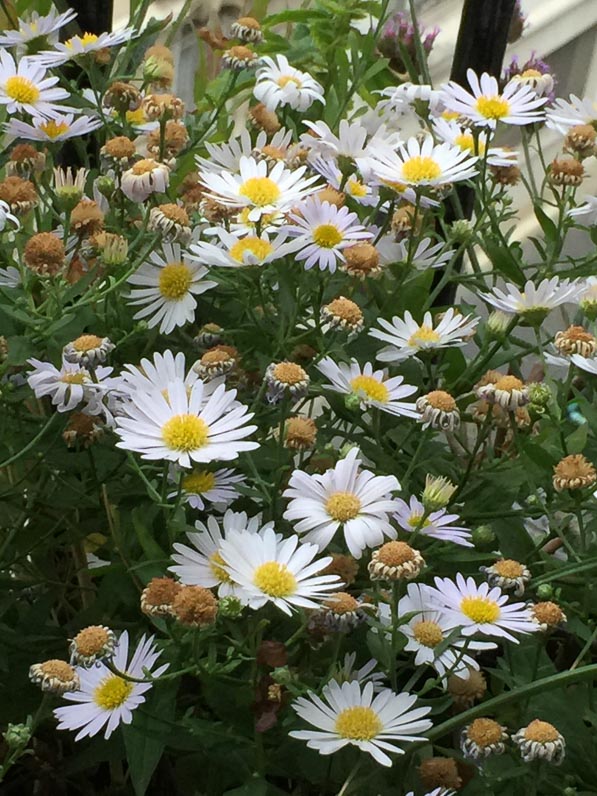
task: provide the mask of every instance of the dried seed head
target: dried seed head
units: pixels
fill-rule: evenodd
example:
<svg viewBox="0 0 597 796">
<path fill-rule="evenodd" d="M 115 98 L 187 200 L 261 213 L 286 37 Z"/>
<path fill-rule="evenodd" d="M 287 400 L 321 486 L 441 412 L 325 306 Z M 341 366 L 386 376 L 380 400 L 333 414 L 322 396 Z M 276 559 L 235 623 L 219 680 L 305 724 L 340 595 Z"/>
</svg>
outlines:
<svg viewBox="0 0 597 796">
<path fill-rule="evenodd" d="M 181 624 L 191 627 L 201 627 L 209 625 L 215 621 L 218 609 L 218 601 L 209 590 L 199 586 L 182 586 L 175 597 L 172 604 L 172 613 Z"/>
<path fill-rule="evenodd" d="M 182 588 L 181 584 L 169 577 L 157 577 L 152 579 L 142 592 L 141 599 L 141 609 L 143 613 L 152 616 L 165 616 L 173 614 L 173 603 Z"/>
<path fill-rule="evenodd" d="M 317 436 L 317 426 L 313 419 L 306 417 L 296 416 L 288 419 L 285 424 L 284 441 L 285 447 L 295 450 L 307 450 L 314 447 Z"/>
<path fill-rule="evenodd" d="M 594 466 L 581 454 L 573 454 L 563 458 L 554 468 L 553 483 L 555 490 L 559 492 L 568 489 L 574 490 L 593 485 L 597 479 L 597 473 Z"/>
<path fill-rule="evenodd" d="M 65 264 L 66 254 L 64 245 L 61 239 L 56 235 L 50 232 L 42 232 L 34 235 L 28 240 L 23 253 L 23 258 L 25 263 L 31 270 L 40 275 L 47 276 L 53 276 L 59 273 Z"/>
</svg>

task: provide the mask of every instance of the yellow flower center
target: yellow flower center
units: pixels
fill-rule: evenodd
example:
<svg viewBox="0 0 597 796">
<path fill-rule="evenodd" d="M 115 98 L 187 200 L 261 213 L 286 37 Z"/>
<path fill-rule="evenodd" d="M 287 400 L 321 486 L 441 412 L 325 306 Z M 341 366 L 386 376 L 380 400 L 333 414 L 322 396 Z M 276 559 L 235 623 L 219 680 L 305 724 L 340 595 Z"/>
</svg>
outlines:
<svg viewBox="0 0 597 796">
<path fill-rule="evenodd" d="M 357 496 L 349 492 L 338 491 L 333 493 L 327 500 L 325 506 L 327 512 L 335 521 L 344 522 L 352 519 L 357 516 L 361 508 L 361 502 Z"/>
<path fill-rule="evenodd" d="M 416 640 L 421 644 L 430 648 L 435 648 L 443 639 L 443 633 L 437 622 L 429 620 L 425 621 L 418 621 L 413 627 L 413 634 Z"/>
<path fill-rule="evenodd" d="M 476 109 L 484 118 L 499 120 L 509 115 L 510 111 L 510 105 L 508 101 L 499 95 L 494 96 L 480 96 L 476 102 Z"/>
<path fill-rule="evenodd" d="M 363 183 L 353 178 L 347 181 L 346 188 L 347 190 L 352 196 L 360 198 L 367 196 L 367 187 Z"/>
<path fill-rule="evenodd" d="M 86 371 L 80 371 L 78 372 L 66 373 L 61 376 L 60 381 L 67 384 L 76 384 L 81 385 L 86 383 L 88 379 L 88 375 Z"/>
<path fill-rule="evenodd" d="M 480 624 L 485 623 L 493 623 L 500 617 L 500 608 L 498 604 L 492 600 L 484 597 L 466 597 L 461 600 L 460 608 L 463 614 L 475 622 Z"/>
<path fill-rule="evenodd" d="M 208 440 L 209 432 L 209 426 L 200 418 L 195 415 L 189 414 L 180 414 L 174 416 L 167 421 L 162 428 L 162 438 L 164 442 L 169 449 L 187 452 L 205 446 Z"/>
<path fill-rule="evenodd" d="M 363 393 L 372 400 L 381 403 L 387 403 L 389 396 L 389 391 L 385 385 L 372 376 L 360 375 L 351 380 L 350 384 L 352 389 L 356 393 Z"/>
<path fill-rule="evenodd" d="M 519 76 L 522 78 L 541 78 L 542 74 L 539 70 L 535 69 L 527 69 Z"/>
<path fill-rule="evenodd" d="M 371 707 L 356 706 L 345 709 L 339 713 L 335 723 L 335 732 L 343 738 L 358 741 L 367 741 L 371 740 L 381 733 L 383 729 L 383 725 L 377 714 Z"/>
<path fill-rule="evenodd" d="M 431 327 L 424 324 L 412 334 L 408 340 L 408 345 L 412 347 L 423 347 L 427 345 L 440 342 L 441 338 L 437 331 L 436 331 Z"/>
<path fill-rule="evenodd" d="M 213 489 L 215 482 L 215 475 L 208 471 L 196 471 L 184 476 L 182 482 L 183 491 L 201 494 Z"/>
<path fill-rule="evenodd" d="M 126 120 L 129 124 L 136 125 L 142 124 L 148 121 L 147 119 L 145 111 L 143 107 L 141 107 L 135 110 L 130 110 L 126 112 Z"/>
<path fill-rule="evenodd" d="M 295 76 L 285 76 L 278 77 L 277 84 L 279 87 L 283 88 L 290 83 L 294 83 L 299 89 L 302 85 L 301 81 Z"/>
<path fill-rule="evenodd" d="M 469 133 L 461 133 L 455 137 L 454 144 L 462 150 L 471 152 L 472 154 L 476 154 L 475 145 L 475 141 L 473 135 Z M 478 153 L 479 155 L 483 155 L 485 151 L 485 145 L 480 139 L 477 143 Z"/>
<path fill-rule="evenodd" d="M 81 36 L 76 36 L 70 39 L 65 42 L 65 46 L 69 48 L 69 49 L 73 49 L 75 40 L 76 41 L 80 42 L 85 49 L 89 45 L 95 44 L 99 37 L 95 34 L 86 32 Z"/>
<path fill-rule="evenodd" d="M 187 293 L 192 281 L 192 276 L 190 268 L 183 263 L 170 263 L 161 269 L 159 277 L 159 290 L 162 296 L 170 300 L 181 300 Z"/>
<path fill-rule="evenodd" d="M 256 568 L 253 578 L 254 585 L 264 593 L 273 597 L 286 597 L 294 593 L 297 587 L 297 580 L 287 566 L 276 561 L 271 561 L 263 564 Z"/>
<path fill-rule="evenodd" d="M 217 551 L 211 555 L 209 559 L 209 566 L 213 574 L 220 582 L 227 583 L 233 583 L 232 579 L 225 568 L 225 562 L 220 553 Z"/>
<path fill-rule="evenodd" d="M 254 205 L 258 207 L 263 207 L 274 203 L 279 199 L 281 192 L 277 184 L 270 177 L 251 177 L 239 186 L 239 195 L 245 197 Z"/>
<path fill-rule="evenodd" d="M 82 335 L 73 341 L 73 346 L 77 352 L 86 352 L 97 348 L 102 344 L 102 339 L 98 336 L 90 334 Z"/>
<path fill-rule="evenodd" d="M 9 98 L 17 102 L 25 104 L 31 104 L 37 101 L 40 95 L 40 91 L 30 79 L 17 75 L 9 77 L 6 81 L 4 86 L 6 94 Z"/>
<path fill-rule="evenodd" d="M 333 224 L 323 224 L 316 227 L 313 231 L 312 236 L 315 243 L 322 248 L 333 248 L 343 241 L 343 233 Z"/>
<path fill-rule="evenodd" d="M 48 120 L 39 124 L 39 128 L 51 139 L 55 139 L 59 136 L 67 132 L 71 127 L 65 122 L 57 122 L 54 120 Z"/>
<path fill-rule="evenodd" d="M 454 111 L 444 110 L 441 114 L 441 118 L 445 119 L 449 121 L 455 120 L 459 118 L 460 114 L 458 112 Z"/>
<path fill-rule="evenodd" d="M 426 156 L 414 156 L 403 164 L 402 169 L 402 175 L 403 179 L 411 183 L 417 183 L 438 178 L 441 174 L 441 167 L 432 157 Z"/>
<path fill-rule="evenodd" d="M 256 257 L 259 261 L 263 261 L 273 250 L 273 246 L 269 242 L 258 237 L 247 237 L 234 244 L 230 249 L 230 256 L 235 260 L 239 262 L 244 262 L 244 256 L 247 251 Z"/>
<path fill-rule="evenodd" d="M 123 705 L 131 693 L 134 684 L 116 675 L 112 675 L 105 678 L 94 690 L 93 697 L 95 703 L 104 710 L 113 710 Z"/>
<path fill-rule="evenodd" d="M 412 513 L 408 519 L 408 523 L 412 528 L 417 528 L 421 521 L 424 515 L 421 513 Z"/>
</svg>

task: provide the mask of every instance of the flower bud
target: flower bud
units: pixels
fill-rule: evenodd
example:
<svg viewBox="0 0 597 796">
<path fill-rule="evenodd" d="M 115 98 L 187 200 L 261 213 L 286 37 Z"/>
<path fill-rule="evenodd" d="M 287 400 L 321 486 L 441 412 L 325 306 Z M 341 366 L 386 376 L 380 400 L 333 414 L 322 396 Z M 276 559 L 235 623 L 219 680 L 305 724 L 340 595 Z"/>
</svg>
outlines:
<svg viewBox="0 0 597 796">
<path fill-rule="evenodd" d="M 427 474 L 425 486 L 421 498 L 425 509 L 429 512 L 436 511 L 448 505 L 457 488 L 450 480 L 444 477 L 436 477 Z"/>
<path fill-rule="evenodd" d="M 241 602 L 238 598 L 231 595 L 228 595 L 221 598 L 219 604 L 219 612 L 221 616 L 233 619 L 237 618 L 242 614 L 243 606 Z"/>
<path fill-rule="evenodd" d="M 539 600 L 544 601 L 550 600 L 554 595 L 554 591 L 552 585 L 548 583 L 538 585 L 536 593 Z"/>
<path fill-rule="evenodd" d="M 23 748 L 27 745 L 32 735 L 32 730 L 30 724 L 30 719 L 28 719 L 27 724 L 8 724 L 6 729 L 2 735 L 8 747 L 14 750 Z"/>
<path fill-rule="evenodd" d="M 495 534 L 490 526 L 486 525 L 480 525 L 472 531 L 472 541 L 475 547 L 483 549 L 492 546 L 496 540 Z"/>
</svg>

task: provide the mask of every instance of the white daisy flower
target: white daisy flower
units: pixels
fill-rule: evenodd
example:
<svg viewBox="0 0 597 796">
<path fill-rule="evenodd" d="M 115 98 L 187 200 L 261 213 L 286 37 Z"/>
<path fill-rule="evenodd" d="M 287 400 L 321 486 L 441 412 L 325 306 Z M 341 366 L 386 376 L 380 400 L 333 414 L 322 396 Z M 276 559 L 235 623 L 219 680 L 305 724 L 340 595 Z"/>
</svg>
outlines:
<svg viewBox="0 0 597 796">
<path fill-rule="evenodd" d="M 577 206 L 567 211 L 566 215 L 575 219 L 576 221 L 584 226 L 593 226 L 597 225 L 597 197 L 593 196 L 585 196 L 583 204 Z"/>
<path fill-rule="evenodd" d="M 195 159 L 198 169 L 202 173 L 228 171 L 234 173 L 239 173 L 241 158 L 254 156 L 267 146 L 275 150 L 286 150 L 292 139 L 292 131 L 281 128 L 270 138 L 263 129 L 259 132 L 253 145 L 250 132 L 245 127 L 238 136 L 231 139 L 227 142 L 215 144 L 206 142 L 205 146 L 210 158 L 204 158 L 197 155 Z"/>
<path fill-rule="evenodd" d="M 449 514 L 445 508 L 428 514 L 422 526 L 418 527 L 426 513 L 424 506 L 415 496 L 411 496 L 409 503 L 401 499 L 397 499 L 397 509 L 394 518 L 401 528 L 410 533 L 416 530 L 418 534 L 442 541 L 452 542 L 467 547 L 474 547 L 470 541 L 471 535 L 470 531 L 464 527 L 452 525 L 461 520 L 458 514 Z"/>
<path fill-rule="evenodd" d="M 448 120 L 440 117 L 434 120 L 432 125 L 434 134 L 443 141 L 451 144 L 473 155 L 477 155 L 482 159 L 487 155 L 487 163 L 492 166 L 518 166 L 518 157 L 516 151 L 498 147 L 488 147 L 489 133 L 483 130 L 477 131 L 476 136 L 468 129 L 459 124 L 454 120 Z"/>
<path fill-rule="evenodd" d="M 436 144 L 431 136 L 426 136 L 422 141 L 417 137 L 411 137 L 395 152 L 387 148 L 381 148 L 371 156 L 369 163 L 373 175 L 381 184 L 392 187 L 396 184 L 401 191 L 404 186 L 427 187 L 435 187 L 470 179 L 477 173 L 476 163 L 479 157 L 471 156 L 469 152 L 447 143 Z"/>
<path fill-rule="evenodd" d="M 21 275 L 18 269 L 13 266 L 9 266 L 5 269 L 0 267 L 0 287 L 13 289 L 18 287 L 22 284 Z"/>
<path fill-rule="evenodd" d="M 153 252 L 150 256 L 150 261 L 143 264 L 128 280 L 131 285 L 139 286 L 130 291 L 129 304 L 144 307 L 134 315 L 134 319 L 148 318 L 148 327 L 152 328 L 158 325 L 162 334 L 169 334 L 176 326 L 182 326 L 194 320 L 197 303 L 195 296 L 201 294 L 217 285 L 214 281 L 203 279 L 209 269 L 191 260 L 181 249 L 179 244 L 163 243 L 163 255 Z"/>
<path fill-rule="evenodd" d="M 530 280 L 526 282 L 522 291 L 515 285 L 509 283 L 505 285 L 505 290 L 494 287 L 490 293 L 479 293 L 479 296 L 489 304 L 497 309 L 509 314 L 528 315 L 532 314 L 537 316 L 546 315 L 557 307 L 567 303 L 577 303 L 584 287 L 583 281 L 577 280 L 560 279 L 556 275 L 550 279 L 543 279 L 536 287 Z"/>
<path fill-rule="evenodd" d="M 77 364 L 73 364 L 63 361 L 60 371 L 51 363 L 31 358 L 27 362 L 33 366 L 33 370 L 28 373 L 27 382 L 37 397 L 50 396 L 52 403 L 56 408 L 58 412 L 67 412 L 72 410 L 84 401 L 92 402 L 102 388 L 101 381 L 112 373 L 112 367 L 99 367 L 94 370 L 94 379 L 89 371 Z"/>
<path fill-rule="evenodd" d="M 420 84 L 414 84 L 410 82 L 406 82 L 396 87 L 391 86 L 376 92 L 385 98 L 377 103 L 376 111 L 393 116 L 403 116 L 412 113 L 417 102 L 428 103 L 429 112 L 433 116 L 437 115 L 443 107 L 441 99 L 441 91 L 433 89 L 430 85 Z"/>
<path fill-rule="evenodd" d="M 55 44 L 58 40 L 58 31 L 77 17 L 77 12 L 73 9 L 69 9 L 60 15 L 55 8 L 51 8 L 47 15 L 41 15 L 34 10 L 26 20 L 19 18 L 17 29 L 3 30 L 0 35 L 0 47 L 17 47 L 19 52 L 25 50 L 25 46 L 45 38 L 49 44 Z"/>
<path fill-rule="evenodd" d="M 446 242 L 433 243 L 431 238 L 426 237 L 421 240 L 410 254 L 410 264 L 418 270 L 426 270 L 430 268 L 438 268 L 444 266 L 451 260 L 455 253 L 454 249 L 446 249 Z M 392 235 L 384 235 L 375 244 L 382 263 L 387 264 L 399 262 L 408 262 L 409 257 L 410 241 L 407 239 L 396 242 Z"/>
<path fill-rule="evenodd" d="M 396 510 L 396 501 L 391 497 L 391 493 L 401 488 L 396 476 L 376 476 L 370 471 L 361 469 L 358 449 L 353 448 L 344 459 L 339 460 L 335 467 L 322 474 L 308 474 L 300 470 L 295 470 L 283 495 L 291 500 L 283 516 L 294 525 L 294 530 L 308 541 L 317 544 L 321 551 L 327 547 L 341 526 L 350 554 L 359 559 L 366 547 L 375 548 L 383 543 L 384 537 L 395 538 L 397 533 L 389 521 L 389 514 Z"/>
<path fill-rule="evenodd" d="M 307 73 L 292 67 L 285 56 L 278 54 L 275 60 L 267 55 L 261 59 L 262 66 L 256 71 L 256 83 L 253 93 L 257 100 L 265 105 L 268 110 L 273 111 L 279 106 L 289 105 L 292 109 L 304 112 L 315 102 L 326 104 L 322 86 Z"/>
<path fill-rule="evenodd" d="M 216 201 L 231 207 L 249 208 L 248 221 L 257 221 L 264 215 L 288 211 L 307 196 L 320 188 L 312 184 L 317 181 L 318 176 L 303 178 L 307 167 L 301 167 L 292 171 L 287 169 L 281 161 L 277 163 L 270 169 L 266 161 L 258 161 L 252 157 L 241 157 L 239 167 L 239 173 L 224 172 L 203 174 L 200 179 Z"/>
<path fill-rule="evenodd" d="M 103 662 L 98 662 L 90 668 L 77 666 L 76 670 L 80 680 L 80 690 L 73 692 L 66 692 L 64 698 L 77 704 L 55 708 L 54 715 L 58 720 L 58 730 L 78 730 L 75 741 L 96 735 L 105 728 L 104 737 L 106 741 L 120 724 L 130 724 L 133 718 L 132 712 L 145 702 L 145 694 L 152 688 L 152 682 L 140 683 L 132 681 L 113 673 Z M 164 664 L 152 670 L 161 653 L 157 649 L 154 643 L 154 637 L 142 637 L 129 663 L 128 661 L 129 643 L 127 630 L 120 635 L 112 663 L 117 670 L 131 677 L 141 679 L 145 678 L 145 670 L 151 671 L 153 677 L 158 677 L 166 671 L 169 665 Z"/>
<path fill-rule="evenodd" d="M 337 665 L 337 669 L 332 678 L 339 684 L 346 682 L 356 682 L 362 685 L 368 682 L 372 682 L 375 693 L 383 689 L 383 681 L 387 680 L 383 672 L 374 672 L 378 664 L 377 660 L 371 659 L 360 668 L 355 669 L 356 653 L 346 653 L 343 662 Z"/>
<path fill-rule="evenodd" d="M 193 532 L 185 534 L 192 547 L 177 542 L 173 545 L 175 552 L 171 557 L 176 564 L 167 568 L 173 573 L 186 585 L 197 585 L 207 588 L 217 588 L 219 597 L 238 595 L 239 587 L 232 579 L 221 554 L 221 544 L 233 533 L 243 532 L 248 535 L 262 534 L 273 527 L 273 523 L 262 524 L 261 515 L 248 518 L 246 513 L 228 510 L 220 521 L 211 515 L 205 524 L 199 521 L 195 522 L 198 533 Z"/>
<path fill-rule="evenodd" d="M 551 104 L 546 113 L 546 126 L 557 131 L 565 136 L 571 128 L 577 126 L 586 124 L 593 125 L 597 120 L 597 100 L 583 99 L 575 95 L 570 95 L 569 101 L 559 98 L 554 100 Z"/>
<path fill-rule="evenodd" d="M 190 246 L 191 258 L 210 267 L 215 266 L 237 268 L 245 266 L 257 265 L 261 266 L 282 258 L 296 250 L 301 243 L 294 241 L 287 241 L 288 233 L 287 228 L 280 231 L 273 238 L 266 232 L 259 236 L 255 234 L 248 234 L 242 237 L 232 234 L 223 228 L 213 229 L 220 242 L 220 246 L 209 242 L 200 241 Z"/>
<path fill-rule="evenodd" d="M 363 206 L 372 206 L 378 203 L 378 192 L 376 188 L 370 185 L 361 178 L 356 172 L 344 179 L 344 176 L 333 160 L 325 160 L 322 158 L 317 158 L 312 165 L 313 169 L 319 173 L 332 188 L 342 192 Z"/>
<path fill-rule="evenodd" d="M 52 118 L 64 111 L 74 110 L 56 104 L 61 101 L 69 98 L 68 91 L 55 86 L 59 81 L 58 77 L 46 77 L 46 70 L 37 58 L 31 58 L 25 57 L 15 61 L 8 51 L 0 49 L 0 104 L 5 106 L 9 114 L 24 112 L 36 117 Z"/>
<path fill-rule="evenodd" d="M 10 208 L 7 202 L 0 200 L 0 232 L 5 229 L 8 221 L 13 225 L 16 230 L 21 226 L 18 218 L 10 212 Z M 12 268 L 12 265 L 7 268 Z"/>
<path fill-rule="evenodd" d="M 461 627 L 463 636 L 468 637 L 479 633 L 489 636 L 503 638 L 518 644 L 518 640 L 514 634 L 535 632 L 539 627 L 532 619 L 531 610 L 523 603 L 508 603 L 508 597 L 497 587 L 491 588 L 487 582 L 477 585 L 472 577 L 464 578 L 463 574 L 457 573 L 455 582 L 447 578 L 435 578 L 434 596 L 440 607 L 453 617 L 456 625 Z"/>
<path fill-rule="evenodd" d="M 166 390 L 171 381 L 183 380 L 188 391 L 199 377 L 192 368 L 187 371 L 185 354 L 179 351 L 175 356 L 169 349 L 163 353 L 155 352 L 152 356 L 152 360 L 143 357 L 138 366 L 126 363 L 120 377 L 126 384 L 126 392 L 144 391 L 157 389 L 162 392 Z"/>
<path fill-rule="evenodd" d="M 487 126 L 494 130 L 498 122 L 513 125 L 526 125 L 543 120 L 545 116 L 541 108 L 547 101 L 547 97 L 538 97 L 533 89 L 517 80 L 510 80 L 500 92 L 497 79 L 484 72 L 479 78 L 472 69 L 467 69 L 467 78 L 472 92 L 467 91 L 454 81 L 442 86 L 442 101 L 447 109 L 460 114 L 479 126 Z"/>
<path fill-rule="evenodd" d="M 338 207 L 326 201 L 322 202 L 316 197 L 311 197 L 301 204 L 298 213 L 291 215 L 291 220 L 295 222 L 287 227 L 288 234 L 296 238 L 297 251 L 295 255 L 296 259 L 305 261 L 305 268 L 309 269 L 317 265 L 321 271 L 327 269 L 333 273 L 336 269 L 338 261 L 344 262 L 343 249 L 360 241 L 370 240 L 373 236 L 359 221 L 357 214 L 352 212 L 346 207 Z"/>
<path fill-rule="evenodd" d="M 213 472 L 209 470 L 195 468 L 189 473 L 182 474 L 177 468 L 172 467 L 169 473 L 169 479 L 178 485 L 182 478 L 181 489 L 181 496 L 183 501 L 195 509 L 202 510 L 206 508 L 206 502 L 213 504 L 213 508 L 222 511 L 239 496 L 238 487 L 246 482 L 245 476 L 237 474 L 233 469 L 225 468 Z M 176 498 L 178 494 L 178 489 L 168 494 L 169 499 Z"/>
<path fill-rule="evenodd" d="M 259 533 L 251 533 L 247 531 L 231 531 L 220 544 L 221 557 L 231 578 L 239 587 L 236 596 L 255 611 L 270 602 L 287 614 L 291 614 L 292 607 L 309 608 L 318 608 L 317 602 L 329 597 L 342 583 L 337 575 L 318 575 L 333 559 L 329 556 L 313 561 L 318 552 L 318 546 L 306 543 L 300 544 L 296 535 L 283 539 L 270 527 Z"/>
<path fill-rule="evenodd" d="M 396 744 L 424 740 L 423 733 L 432 727 L 432 721 L 424 718 L 431 710 L 429 706 L 414 708 L 417 698 L 407 693 L 397 695 L 389 689 L 383 689 L 375 696 L 372 682 L 366 683 L 362 689 L 359 683 L 354 681 L 340 685 L 333 679 L 322 690 L 322 699 L 312 692 L 308 698 L 300 697 L 292 704 L 298 716 L 319 730 L 291 731 L 290 736 L 307 742 L 307 746 L 325 755 L 332 754 L 347 745 L 352 745 L 369 754 L 380 764 L 389 767 L 393 762 L 386 752 L 404 754 L 404 750 Z"/>
<path fill-rule="evenodd" d="M 316 366 L 331 383 L 322 385 L 324 389 L 329 389 L 342 394 L 359 396 L 361 410 L 366 410 L 372 406 L 390 414 L 418 418 L 419 414 L 414 403 L 406 402 L 402 399 L 414 394 L 418 390 L 416 386 L 405 384 L 402 376 L 388 378 L 387 370 L 373 370 L 372 363 L 365 363 L 362 367 L 355 358 L 349 364 L 341 363 L 337 364 L 329 357 L 325 357 Z"/>
<path fill-rule="evenodd" d="M 359 121 L 351 122 L 341 119 L 337 136 L 326 123 L 322 121 L 312 122 L 307 120 L 304 123 L 312 132 L 302 134 L 300 140 L 301 146 L 309 151 L 309 159 L 313 164 L 320 159 L 337 163 L 339 158 L 351 160 L 360 171 L 366 180 L 369 175 L 369 159 L 374 156 L 381 146 L 390 150 L 395 150 L 401 143 L 400 134 L 390 131 L 382 124 L 372 133 Z"/>
<path fill-rule="evenodd" d="M 431 791 L 425 793 L 423 796 L 456 796 L 457 792 L 451 789 L 446 789 L 440 786 L 441 787 L 436 788 Z M 411 791 L 406 794 L 406 796 L 415 796 L 414 792 Z"/>
<path fill-rule="evenodd" d="M 86 32 L 82 35 L 76 35 L 62 43 L 57 41 L 53 50 L 44 50 L 38 54 L 39 60 L 49 67 L 59 66 L 74 58 L 80 57 L 113 47 L 117 47 L 127 42 L 137 34 L 133 28 L 126 28 L 116 32 L 104 32 L 98 35 L 93 33 Z"/>
<path fill-rule="evenodd" d="M 229 461 L 237 458 L 240 452 L 256 449 L 259 443 L 242 441 L 256 430 L 256 426 L 243 425 L 253 417 L 242 404 L 231 409 L 236 397 L 236 390 L 227 391 L 224 385 L 218 386 L 208 400 L 204 401 L 204 383 L 198 379 L 188 391 L 182 379 L 169 383 L 165 396 L 158 390 L 136 393 L 134 401 L 125 407 L 129 417 L 118 417 L 116 431 L 120 438 L 117 447 L 139 453 L 143 459 L 176 461 L 182 467 L 190 468 L 193 462 Z"/>
<path fill-rule="evenodd" d="M 430 311 L 424 314 L 423 324 L 419 325 L 409 311 L 405 312 L 404 320 L 394 315 L 391 323 L 381 317 L 378 322 L 384 331 L 374 329 L 370 331 L 369 335 L 389 344 L 376 355 L 378 360 L 397 363 L 421 352 L 444 347 L 463 347 L 467 338 L 473 335 L 479 319 L 461 315 L 450 307 L 435 327 Z"/>
<path fill-rule="evenodd" d="M 17 119 L 12 119 L 4 126 L 5 132 L 9 135 L 28 140 L 51 142 L 63 141 L 70 138 L 83 136 L 97 129 L 102 126 L 102 119 L 83 115 L 75 118 L 73 114 L 57 115 L 48 120 L 41 117 L 34 117 L 31 124 Z"/>
<path fill-rule="evenodd" d="M 414 666 L 431 665 L 444 681 L 450 674 L 468 679 L 470 669 L 479 670 L 479 664 L 466 652 L 477 652 L 496 648 L 495 643 L 474 641 L 458 637 L 452 638 L 446 647 L 445 641 L 459 624 L 454 617 L 445 613 L 438 604 L 432 587 L 422 584 L 408 583 L 407 594 L 398 602 L 398 617 L 414 614 L 408 621 L 399 625 L 398 631 L 408 639 L 404 651 L 415 653 Z M 391 606 L 382 602 L 379 606 L 379 617 L 382 624 L 391 627 L 392 621 Z M 435 651 L 442 644 L 439 653 Z"/>
</svg>

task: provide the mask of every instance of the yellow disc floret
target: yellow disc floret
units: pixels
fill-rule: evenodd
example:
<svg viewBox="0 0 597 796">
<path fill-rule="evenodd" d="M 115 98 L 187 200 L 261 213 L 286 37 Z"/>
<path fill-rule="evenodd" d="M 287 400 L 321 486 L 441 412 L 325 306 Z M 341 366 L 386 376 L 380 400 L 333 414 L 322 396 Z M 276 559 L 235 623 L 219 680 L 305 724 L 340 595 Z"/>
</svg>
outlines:
<svg viewBox="0 0 597 796">
<path fill-rule="evenodd" d="M 431 327 L 423 324 L 412 334 L 408 340 L 408 345 L 412 347 L 423 347 L 426 345 L 440 342 L 441 338 L 438 332 Z"/>
<path fill-rule="evenodd" d="M 424 620 L 416 623 L 413 627 L 413 634 L 416 641 L 425 646 L 431 648 L 435 648 L 443 639 L 443 631 L 437 622 L 429 620 Z"/>
<path fill-rule="evenodd" d="M 260 565 L 256 569 L 254 573 L 253 580 L 254 585 L 264 593 L 273 597 L 286 597 L 294 593 L 297 587 L 297 580 L 287 566 L 276 561 L 271 561 Z"/>
<path fill-rule="evenodd" d="M 344 522 L 353 519 L 357 516 L 361 508 L 361 502 L 357 496 L 349 492 L 338 491 L 333 493 L 327 500 L 325 506 L 327 512 L 335 521 Z"/>
<path fill-rule="evenodd" d="M 441 174 L 441 167 L 432 157 L 417 155 L 405 162 L 402 167 L 402 178 L 411 183 L 418 183 L 437 179 Z"/>
<path fill-rule="evenodd" d="M 190 474 L 183 476 L 182 485 L 183 490 L 190 493 L 202 494 L 212 489 L 215 484 L 215 475 L 208 471 L 193 471 Z"/>
<path fill-rule="evenodd" d="M 372 376 L 360 375 L 351 380 L 350 384 L 352 389 L 356 393 L 364 393 L 370 399 L 379 403 L 387 403 L 389 396 L 389 391 L 385 385 Z"/>
<path fill-rule="evenodd" d="M 499 120 L 509 115 L 510 111 L 510 105 L 508 101 L 500 95 L 494 96 L 482 96 L 477 99 L 476 104 L 476 109 L 484 118 Z"/>
<path fill-rule="evenodd" d="M 191 414 L 178 414 L 169 419 L 162 428 L 162 438 L 166 446 L 172 450 L 182 451 L 186 452 L 203 447 L 207 443 L 209 432 L 209 426 L 200 418 Z"/>
<path fill-rule="evenodd" d="M 322 248 L 333 248 L 343 241 L 343 233 L 333 224 L 322 224 L 313 229 L 312 236 L 315 243 Z"/>
<path fill-rule="evenodd" d="M 276 183 L 269 177 L 251 177 L 239 186 L 239 195 L 248 199 L 254 206 L 263 207 L 275 203 L 280 197 L 280 189 Z"/>
<path fill-rule="evenodd" d="M 113 710 L 123 705 L 131 693 L 133 687 L 132 683 L 116 675 L 111 675 L 102 680 L 94 691 L 93 696 L 94 701 L 98 706 L 104 710 Z"/>
<path fill-rule="evenodd" d="M 371 707 L 359 706 L 354 706 L 345 709 L 338 714 L 335 724 L 335 731 L 340 737 L 357 741 L 370 741 L 382 732 L 383 725 L 377 714 Z"/>
<path fill-rule="evenodd" d="M 181 300 L 187 293 L 192 281 L 192 274 L 190 268 L 182 262 L 178 263 L 169 263 L 161 269 L 159 276 L 159 291 L 164 298 L 171 300 Z"/>
<path fill-rule="evenodd" d="M 40 91 L 31 80 L 22 76 L 16 75 L 8 78 L 5 83 L 4 88 L 5 92 L 8 97 L 16 102 L 24 104 L 31 104 L 37 101 L 40 96 Z"/>
<path fill-rule="evenodd" d="M 261 261 L 265 260 L 268 255 L 272 253 L 274 247 L 269 242 L 258 237 L 247 237 L 234 244 L 230 249 L 230 256 L 235 260 L 241 263 L 244 263 L 244 256 L 247 252 L 255 256 L 257 260 Z"/>
<path fill-rule="evenodd" d="M 495 622 L 500 617 L 500 606 L 494 601 L 484 597 L 466 597 L 461 601 L 460 608 L 463 614 L 478 624 Z"/>
</svg>

